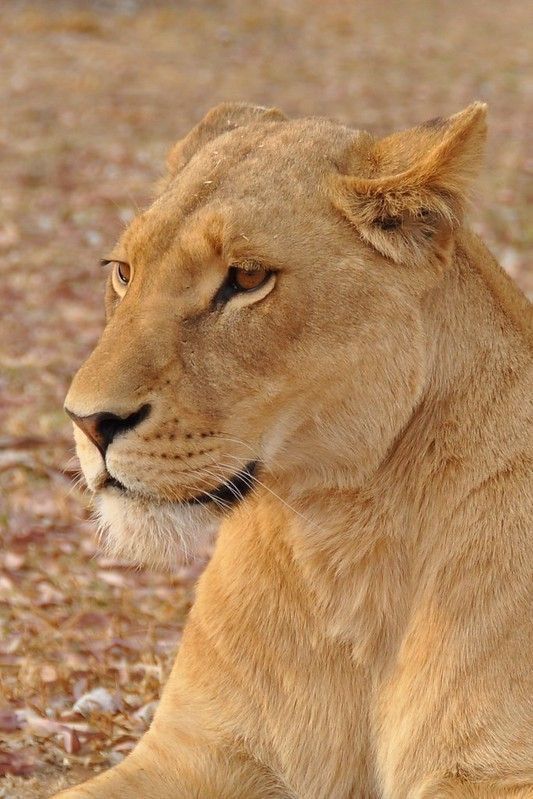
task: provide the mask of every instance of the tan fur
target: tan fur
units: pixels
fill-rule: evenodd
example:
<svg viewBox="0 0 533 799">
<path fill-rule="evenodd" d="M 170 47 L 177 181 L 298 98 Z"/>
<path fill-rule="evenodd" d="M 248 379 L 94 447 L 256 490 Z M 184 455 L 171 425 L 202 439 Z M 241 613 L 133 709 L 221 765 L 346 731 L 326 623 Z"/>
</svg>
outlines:
<svg viewBox="0 0 533 799">
<path fill-rule="evenodd" d="M 111 257 L 128 262 L 135 273 L 122 301 L 108 291 L 108 323 L 99 344 L 75 378 L 65 404 L 80 416 L 108 410 L 123 416 L 150 402 L 151 414 L 139 426 L 114 440 L 107 453 L 107 469 L 130 490 L 100 489 L 105 465 L 92 442 L 77 432 L 78 453 L 90 487 L 96 491 L 111 548 L 157 562 L 184 559 L 183 541 L 191 553 L 209 522 L 220 528 L 214 555 L 202 578 L 176 662 L 149 733 L 123 763 L 82 786 L 59 794 L 64 799 L 215 799 L 497 799 L 524 799 L 533 795 L 533 742 L 531 709 L 532 316 L 530 306 L 463 221 L 466 196 L 479 163 L 485 131 L 485 108 L 477 103 L 461 113 L 379 141 L 322 119 L 287 121 L 277 112 L 236 105 L 219 106 L 172 152 L 160 198 L 129 227 Z M 262 297 L 247 295 L 217 311 L 210 304 L 230 265 L 252 259 L 279 271 L 273 288 Z M 197 511 L 179 501 L 217 486 L 252 458 L 262 461 L 255 490 L 229 513 L 212 505 Z"/>
</svg>

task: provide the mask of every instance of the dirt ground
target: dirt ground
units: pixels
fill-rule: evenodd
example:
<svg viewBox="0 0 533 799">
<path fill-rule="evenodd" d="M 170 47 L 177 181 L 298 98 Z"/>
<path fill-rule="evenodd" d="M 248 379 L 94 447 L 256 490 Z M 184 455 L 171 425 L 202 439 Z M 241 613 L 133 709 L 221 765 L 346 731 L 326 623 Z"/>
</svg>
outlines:
<svg viewBox="0 0 533 799">
<path fill-rule="evenodd" d="M 4 2 L 0 19 L 0 175 L 0 629 L 0 798 L 46 797 L 58 785 L 68 784 L 121 760 L 146 727 L 179 640 L 198 568 L 170 575 L 131 570 L 98 554 L 87 496 L 74 483 L 76 472 L 69 425 L 61 403 L 74 370 L 95 342 L 102 325 L 102 274 L 97 264 L 124 225 L 147 200 L 169 146 L 218 101 L 238 99 L 281 106 L 288 115 L 323 114 L 380 133 L 453 112 L 477 98 L 490 103 L 490 135 L 487 162 L 472 220 L 510 273 L 529 294 L 533 293 L 533 270 L 527 267 L 532 237 L 532 216 L 528 198 L 533 162 L 526 152 L 532 121 L 528 3 L 464 0 L 381 2 L 377 0 L 264 0 L 260 3 L 239 0 L 162 3 L 146 2 Z M 73 711 L 74 702 L 99 687 L 101 704 L 85 715 Z"/>
</svg>

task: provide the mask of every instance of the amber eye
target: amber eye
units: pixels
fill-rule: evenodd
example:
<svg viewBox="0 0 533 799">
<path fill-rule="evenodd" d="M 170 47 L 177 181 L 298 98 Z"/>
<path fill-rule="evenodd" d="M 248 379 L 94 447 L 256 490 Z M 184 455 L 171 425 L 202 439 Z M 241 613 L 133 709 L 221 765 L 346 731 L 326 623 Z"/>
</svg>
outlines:
<svg viewBox="0 0 533 799">
<path fill-rule="evenodd" d="M 128 285 L 130 281 L 131 275 L 131 269 L 129 265 L 125 263 L 121 262 L 116 262 L 114 268 L 116 278 L 118 283 L 124 287 Z"/>
<path fill-rule="evenodd" d="M 251 268 L 230 267 L 230 278 L 233 288 L 237 291 L 245 292 L 255 290 L 264 284 L 270 276 L 271 272 L 265 268 L 259 266 Z"/>
<path fill-rule="evenodd" d="M 112 271 L 111 276 L 113 289 L 117 295 L 121 298 L 124 296 L 133 276 L 133 271 L 131 266 L 125 262 L 117 261 L 105 261 L 101 263 L 109 263 L 112 267 Z"/>
<path fill-rule="evenodd" d="M 276 270 L 271 270 L 257 262 L 250 261 L 246 263 L 230 265 L 225 280 L 220 287 L 213 300 L 214 306 L 220 308 L 233 299 L 240 305 L 260 300 L 267 296 L 273 288 L 276 281 Z M 249 300 L 246 295 L 250 295 Z"/>
</svg>

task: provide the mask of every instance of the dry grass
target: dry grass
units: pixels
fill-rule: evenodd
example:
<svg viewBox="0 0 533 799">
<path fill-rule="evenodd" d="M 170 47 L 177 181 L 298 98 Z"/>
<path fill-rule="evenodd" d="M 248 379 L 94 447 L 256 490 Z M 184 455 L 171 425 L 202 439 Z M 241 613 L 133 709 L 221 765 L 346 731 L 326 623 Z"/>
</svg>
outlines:
<svg viewBox="0 0 533 799">
<path fill-rule="evenodd" d="M 343 0 L 319 4 L 313 0 L 148 3 L 124 2 L 2 3 L 1 85 L 0 306 L 2 332 L 0 344 L 0 529 L 4 545 L 0 558 L 0 775 L 0 797 L 45 797 L 58 781 L 74 781 L 123 757 L 147 723 L 137 711 L 155 700 L 170 663 L 191 598 L 193 574 L 162 575 L 131 571 L 98 555 L 84 495 L 72 486 L 70 430 L 60 407 L 70 376 L 94 343 L 102 323 L 102 278 L 96 265 L 137 206 L 145 203 L 169 145 L 214 103 L 233 98 L 278 105 L 291 115 L 323 114 L 379 132 L 455 111 L 478 97 L 491 105 L 488 167 L 473 220 L 507 268 L 527 291 L 533 291 L 533 272 L 526 267 L 532 233 L 528 194 L 527 134 L 531 128 L 527 4 L 517 0 L 502 4 L 475 0 L 389 3 Z M 96 686 L 105 688 L 114 704 L 85 718 L 72 712 L 74 700 Z"/>
</svg>

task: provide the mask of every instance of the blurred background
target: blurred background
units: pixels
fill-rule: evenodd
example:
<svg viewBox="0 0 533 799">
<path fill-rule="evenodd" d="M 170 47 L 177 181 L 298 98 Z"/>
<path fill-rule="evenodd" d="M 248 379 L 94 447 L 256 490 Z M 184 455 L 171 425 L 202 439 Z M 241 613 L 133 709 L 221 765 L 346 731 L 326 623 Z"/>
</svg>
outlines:
<svg viewBox="0 0 533 799">
<path fill-rule="evenodd" d="M 210 0 L 163 2 L 20 2 L 2 0 L 0 26 L 0 536 L 0 797 L 45 797 L 53 789 L 120 761 L 146 727 L 177 645 L 191 598 L 195 569 L 170 576 L 131 570 L 98 554 L 87 497 L 74 482 L 76 472 L 69 424 L 61 408 L 70 377 L 95 343 L 103 322 L 103 275 L 97 264 L 138 208 L 148 203 L 154 182 L 161 173 L 166 152 L 212 105 L 227 99 L 279 106 L 290 116 L 319 114 L 380 134 L 455 112 L 477 98 L 490 103 L 488 154 L 472 221 L 508 271 L 530 296 L 533 292 L 533 270 L 528 266 L 532 240 L 530 132 L 532 128 L 530 40 L 531 14 L 523 0 L 409 0 L 382 2 L 375 0 Z"/>
</svg>

